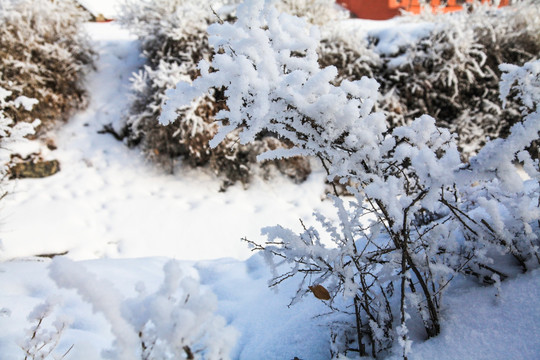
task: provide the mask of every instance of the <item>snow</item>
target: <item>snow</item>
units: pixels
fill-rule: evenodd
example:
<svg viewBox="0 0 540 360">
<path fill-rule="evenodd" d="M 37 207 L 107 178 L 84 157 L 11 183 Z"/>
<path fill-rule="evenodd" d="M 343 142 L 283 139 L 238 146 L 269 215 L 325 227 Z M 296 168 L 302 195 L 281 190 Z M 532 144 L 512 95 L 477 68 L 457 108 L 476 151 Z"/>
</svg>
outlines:
<svg viewBox="0 0 540 360">
<path fill-rule="evenodd" d="M 410 359 L 415 360 L 436 358 L 441 360 L 466 359 L 488 360 L 493 359 L 536 359 L 540 353 L 540 314 L 538 300 L 540 296 L 540 282 L 538 278 L 540 272 L 537 270 L 502 284 L 501 296 L 497 296 L 496 290 L 492 288 L 481 288 L 467 289 L 447 295 L 446 302 L 447 310 L 444 314 L 444 324 L 442 332 L 438 337 L 414 346 Z"/>
<path fill-rule="evenodd" d="M 231 259 L 224 259 L 210 262 L 204 261 L 193 264 L 183 263 L 183 273 L 199 274 L 202 283 L 216 294 L 219 300 L 219 312 L 231 325 L 243 334 L 231 356 L 234 359 L 257 359 L 289 358 L 328 359 L 328 336 L 321 322 L 313 319 L 318 313 L 328 310 L 315 298 L 306 299 L 304 305 L 287 309 L 287 303 L 296 290 L 290 287 L 277 294 L 266 287 L 266 280 L 270 275 L 263 260 L 257 256 L 245 262 Z M 65 333 L 59 346 L 60 352 L 75 342 L 74 353 L 70 354 L 71 359 L 97 359 L 102 349 L 110 348 L 112 340 L 107 323 L 100 313 L 93 314 L 91 307 L 73 291 L 59 289 L 47 275 L 50 261 L 19 261 L 5 262 L 0 267 L 0 281 L 4 290 L 0 296 L 0 303 L 12 310 L 11 317 L 0 317 L 0 329 L 7 329 L 9 324 L 10 332 L 0 337 L 0 346 L 6 359 L 15 359 L 19 349 L 13 339 L 24 338 L 24 330 L 28 325 L 25 320 L 28 312 L 50 294 L 57 294 L 63 298 L 62 311 L 75 320 L 72 325 Z M 142 258 L 138 259 L 98 260 L 86 261 L 79 263 L 99 279 L 107 279 L 117 291 L 129 297 L 136 296 L 135 285 L 139 282 L 144 282 L 149 291 L 155 291 L 163 279 L 162 267 L 168 260 L 164 258 Z M 96 348 L 89 354 L 83 356 L 81 349 L 87 349 L 93 343 Z M 97 295 L 104 288 L 93 288 Z"/>
<path fill-rule="evenodd" d="M 387 24 L 394 24 L 394 26 L 375 27 L 368 32 L 369 36 L 377 37 L 380 40 L 376 47 L 376 51 L 384 55 L 395 55 L 405 48 L 417 42 L 417 40 L 428 36 L 435 25 L 431 23 L 399 23 L 399 20 L 395 19 L 387 21 Z"/>
<path fill-rule="evenodd" d="M 182 263 L 184 273 L 197 274 L 204 285 L 219 298 L 218 313 L 240 332 L 241 336 L 231 355 L 232 359 L 291 359 L 297 356 L 302 359 L 328 359 L 329 332 L 323 325 L 326 318 L 314 318 L 320 313 L 326 313 L 328 309 L 312 295 L 293 307 L 286 307 L 295 291 L 294 284 L 285 287 L 277 294 L 265 286 L 270 274 L 261 256 L 255 256 L 246 261 L 228 259 Z M 535 360 L 540 352 L 540 316 L 539 307 L 540 291 L 539 270 L 502 283 L 502 294 L 499 299 L 494 288 L 461 289 L 447 296 L 443 330 L 440 336 L 425 342 L 413 341 L 410 360 L 442 359 L 457 359 L 500 360 L 512 359 Z M 74 321 L 65 332 L 59 346 L 59 353 L 75 344 L 68 358 L 85 360 L 98 359 L 100 351 L 111 347 L 112 337 L 107 323 L 101 313 L 93 314 L 90 305 L 82 300 L 74 291 L 59 289 L 47 275 L 50 260 L 29 260 L 6 261 L 0 265 L 0 281 L 3 290 L 0 296 L 0 305 L 11 309 L 11 315 L 0 317 L 0 329 L 5 329 L 0 337 L 0 345 L 4 359 L 20 358 L 16 339 L 24 338 L 24 329 L 28 328 L 27 315 L 35 306 L 51 295 L 61 296 L 63 303 L 60 312 Z M 92 260 L 79 263 L 100 279 L 108 279 L 117 291 L 129 297 L 135 296 L 135 285 L 141 281 L 154 292 L 163 280 L 162 268 L 167 258 L 153 258 Z M 58 306 L 52 317 L 60 313 Z"/>
<path fill-rule="evenodd" d="M 37 104 L 38 102 L 38 100 L 26 97 L 27 96 L 19 96 L 14 102 L 17 107 L 21 106 L 22 105 L 24 109 L 28 111 L 32 110 L 33 106 Z"/>
<path fill-rule="evenodd" d="M 377 40 L 374 49 L 378 54 L 385 56 L 390 56 L 398 54 L 403 50 L 409 46 L 416 43 L 420 39 L 427 37 L 435 26 L 435 24 L 428 22 L 412 22 L 399 17 L 381 21 L 375 20 L 365 20 L 351 19 L 342 21 L 335 25 L 340 31 L 357 32 L 363 33 L 369 38 Z"/>
<path fill-rule="evenodd" d="M 279 177 L 271 182 L 257 181 L 246 190 L 238 185 L 219 193 L 220 183 L 211 174 L 178 166 L 174 174 L 166 174 L 145 161 L 136 149 L 129 149 L 109 135 L 97 133 L 106 124 L 120 125 L 129 103 L 128 78 L 142 64 L 136 39 L 114 23 L 86 25 L 100 55 L 96 70 L 88 78 L 88 88 L 92 98 L 88 108 L 77 114 L 53 136 L 58 150 L 42 149 L 44 157 L 59 160 L 63 169 L 57 174 L 46 179 L 17 181 L 10 196 L 2 201 L 0 264 L 0 358 L 9 360 L 23 357 L 19 345 L 28 339 L 26 332 L 32 325 L 28 317 L 35 309 L 35 316 L 51 311 L 44 324 L 51 329 L 56 318 L 70 320 L 55 353 L 62 354 L 73 346 L 66 359 L 92 360 L 101 358 L 103 350 L 111 349 L 117 333 L 127 324 L 115 313 L 105 314 L 125 299 L 136 297 L 141 282 L 149 293 L 157 292 L 165 277 L 163 267 L 172 259 L 178 259 L 182 275 L 199 281 L 203 291 L 211 291 L 217 297 L 217 314 L 240 334 L 231 354 L 232 359 L 330 359 L 328 316 L 317 317 L 330 310 L 313 296 L 307 296 L 298 304 L 288 307 L 298 288 L 295 282 L 285 282 L 277 293 L 266 286 L 272 275 L 262 256 L 252 254 L 241 238 L 261 241 L 261 228 L 276 224 L 301 231 L 300 218 L 308 225 L 313 211 L 328 213 L 332 203 L 322 200 L 324 172 L 318 168 L 301 187 Z M 437 359 L 535 360 L 540 356 L 540 274 L 537 270 L 502 283 L 500 295 L 492 288 L 461 285 L 447 295 L 441 336 L 424 342 L 414 337 L 409 358 L 418 360 Z M 422 36 L 425 24 L 409 29 L 398 29 L 389 22 L 365 22 L 365 27 L 380 37 L 379 52 L 394 52 L 406 43 L 409 36 Z M 80 1 L 108 17 L 114 17 L 113 1 Z M 83 269 L 88 279 L 77 282 L 85 288 L 82 295 L 73 289 L 70 267 L 77 270 Z M 55 261 L 35 255 L 67 252 L 73 264 L 62 267 Z"/>
</svg>

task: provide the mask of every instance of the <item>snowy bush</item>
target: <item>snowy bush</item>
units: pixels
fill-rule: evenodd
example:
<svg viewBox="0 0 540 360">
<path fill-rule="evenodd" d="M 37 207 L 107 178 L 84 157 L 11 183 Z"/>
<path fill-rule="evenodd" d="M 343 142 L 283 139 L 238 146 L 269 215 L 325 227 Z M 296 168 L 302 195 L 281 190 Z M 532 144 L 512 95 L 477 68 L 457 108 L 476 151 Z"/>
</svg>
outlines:
<svg viewBox="0 0 540 360">
<path fill-rule="evenodd" d="M 208 142 L 215 134 L 218 128 L 213 115 L 223 108 L 222 92 L 217 88 L 178 113 L 174 122 L 165 127 L 159 126 L 157 119 L 161 112 L 161 108 L 165 100 L 165 91 L 172 88 L 180 81 L 190 81 L 198 75 L 197 65 L 200 60 L 210 60 L 212 53 L 206 34 L 206 27 L 213 22 L 233 19 L 229 11 L 221 11 L 219 15 L 214 12 L 219 10 L 224 2 L 203 3 L 193 0 L 169 0 L 157 3 L 142 1 L 131 1 L 126 3 L 123 14 L 119 20 L 130 28 L 141 39 L 143 54 L 148 62 L 132 79 L 134 99 L 131 115 L 128 117 L 124 131 L 129 145 L 141 145 L 145 153 L 151 158 L 173 170 L 175 160 L 180 157 L 188 164 L 195 167 L 208 165 L 218 175 L 224 178 L 224 187 L 239 181 L 245 184 L 249 183 L 255 169 L 252 169 L 257 154 L 272 148 L 288 146 L 271 136 L 265 136 L 251 144 L 239 146 L 232 136 L 217 148 L 213 149 L 208 146 Z M 262 165 L 263 176 L 269 176 L 271 172 L 269 165 L 273 165 L 280 171 L 298 182 L 304 181 L 311 171 L 308 160 L 284 161 Z"/>
<path fill-rule="evenodd" d="M 389 114 L 388 119 L 392 127 L 407 124 L 420 114 L 428 114 L 435 117 L 439 126 L 445 127 L 458 135 L 458 146 L 465 159 L 474 154 L 491 138 L 506 137 L 511 125 L 520 120 L 518 105 L 512 98 L 504 109 L 498 98 L 498 85 L 500 78 L 499 63 L 522 64 L 540 56 L 540 39 L 538 29 L 540 25 L 540 5 L 537 1 L 523 0 L 499 9 L 487 3 L 474 2 L 466 11 L 445 14 L 428 11 L 403 19 L 401 23 L 414 22 L 428 22 L 434 25 L 429 36 L 385 59 L 389 69 L 377 77 L 383 87 L 382 92 L 387 94 L 383 101 L 383 107 Z"/>
<path fill-rule="evenodd" d="M 138 295 L 133 298 L 126 299 L 113 285 L 103 280 L 99 280 L 82 266 L 63 258 L 55 258 L 50 267 L 50 276 L 60 287 L 76 289 L 80 296 L 92 305 L 94 312 L 101 312 L 111 325 L 111 330 L 116 339 L 114 349 L 104 352 L 105 357 L 118 360 L 149 359 L 216 359 L 229 359 L 229 353 L 236 341 L 237 334 L 234 328 L 227 326 L 223 318 L 214 314 L 217 307 L 217 298 L 212 292 L 202 289 L 196 279 L 184 275 L 177 262 L 171 260 L 164 265 L 164 281 L 156 292 L 148 292 L 143 282 L 139 283 L 136 288 Z"/>
<path fill-rule="evenodd" d="M 143 53 L 148 63 L 137 73 L 133 75 L 132 86 L 134 97 L 131 113 L 127 120 L 126 134 L 129 144 L 134 145 L 141 143 L 144 151 L 151 157 L 166 163 L 181 155 L 188 154 L 192 148 L 192 157 L 195 164 L 207 162 L 208 152 L 203 146 L 189 146 L 197 142 L 197 137 L 213 129 L 212 121 L 205 121 L 204 115 L 197 111 L 200 104 L 195 104 L 181 115 L 186 120 L 173 126 L 162 128 L 155 126 L 155 120 L 160 112 L 160 108 L 164 101 L 164 91 L 172 87 L 180 80 L 188 80 L 196 76 L 196 64 L 203 59 L 209 59 L 211 55 L 205 31 L 213 16 L 210 6 L 203 7 L 200 2 L 192 1 L 170 0 L 157 3 L 146 1 L 130 1 L 125 4 L 119 20 L 139 37 Z M 213 97 L 209 97 L 204 101 L 209 104 L 207 112 L 212 112 Z"/>
<path fill-rule="evenodd" d="M 523 120 L 512 127 L 507 138 L 488 143 L 468 164 L 462 163 L 455 138 L 447 129 L 436 127 L 434 118 L 424 115 L 412 121 L 410 125 L 387 129 L 384 115 L 373 110 L 379 95 L 377 82 L 365 77 L 357 81 L 336 82 L 337 70 L 333 67 L 319 68 L 317 51 L 319 32 L 304 20 L 287 14 L 280 14 L 263 0 L 252 0 L 238 7 L 236 23 L 213 24 L 209 28 L 209 41 L 214 50 L 213 62 L 202 61 L 199 65 L 200 77 L 191 82 L 182 82 L 169 92 L 159 121 L 165 124 L 175 120 L 177 111 L 215 88 L 223 89 L 227 107 L 215 114 L 221 125 L 210 145 L 216 148 L 232 131 L 238 134 L 240 144 L 246 144 L 257 138 L 261 132 L 272 132 L 292 144 L 292 148 L 271 150 L 259 156 L 259 161 L 300 155 L 317 157 L 327 171 L 329 180 L 349 184 L 350 199 L 340 198 L 336 190 L 332 196 L 339 219 L 337 223 L 320 214 L 314 214 L 321 226 L 306 228 L 299 234 L 279 226 L 263 229 L 268 240 L 264 245 L 249 241 L 255 248 L 264 252 L 275 271 L 274 286 L 296 275 L 302 279 L 295 301 L 310 291 L 332 308 L 352 312 L 355 344 L 336 350 L 343 353 L 354 350 L 360 354 L 376 356 L 396 346 L 405 359 L 410 351 L 409 324 L 419 318 L 428 338 L 439 334 L 443 292 L 458 274 L 473 274 L 486 281 L 497 281 L 507 275 L 494 262 L 496 256 L 509 257 L 525 270 L 538 266 L 539 200 L 538 165 L 524 149 L 539 137 L 540 119 L 533 100 L 537 98 L 538 62 L 529 63 L 523 71 L 507 66 L 503 91 L 505 96 L 520 72 L 527 73 L 527 80 L 520 81 L 517 88 L 527 90 L 521 96 L 525 104 L 534 104 Z M 519 160 L 532 180 L 522 181 L 514 163 Z M 333 341 L 336 346 L 347 342 Z"/>
<path fill-rule="evenodd" d="M 15 97 L 24 95 L 40 101 L 32 110 L 27 112 L 14 108 L 7 111 L 8 115 L 17 123 L 24 121 L 31 122 L 36 118 L 40 119 L 46 129 L 58 120 L 67 120 L 73 110 L 85 105 L 86 97 L 81 78 L 92 63 L 93 53 L 86 37 L 81 32 L 81 26 L 85 19 L 85 14 L 70 0 L 0 0 L 0 86 L 13 92 Z"/>
</svg>

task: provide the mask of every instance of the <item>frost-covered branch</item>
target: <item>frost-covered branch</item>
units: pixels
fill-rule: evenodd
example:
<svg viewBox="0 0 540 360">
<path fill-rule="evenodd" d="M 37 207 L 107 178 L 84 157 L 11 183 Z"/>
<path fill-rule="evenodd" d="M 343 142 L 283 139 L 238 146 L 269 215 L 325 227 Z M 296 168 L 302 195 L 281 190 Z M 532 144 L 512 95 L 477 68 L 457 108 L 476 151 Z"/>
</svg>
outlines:
<svg viewBox="0 0 540 360">
<path fill-rule="evenodd" d="M 74 346 L 69 347 L 62 355 L 53 354 L 58 345 L 63 332 L 70 323 L 70 319 L 63 317 L 58 317 L 52 324 L 53 329 L 49 329 L 44 323 L 47 318 L 50 317 L 54 309 L 59 303 L 59 299 L 49 298 L 43 303 L 37 305 L 27 317 L 28 321 L 36 324 L 28 330 L 25 339 L 18 344 L 25 354 L 24 360 L 40 360 L 53 358 L 59 360 L 64 359 Z"/>
</svg>

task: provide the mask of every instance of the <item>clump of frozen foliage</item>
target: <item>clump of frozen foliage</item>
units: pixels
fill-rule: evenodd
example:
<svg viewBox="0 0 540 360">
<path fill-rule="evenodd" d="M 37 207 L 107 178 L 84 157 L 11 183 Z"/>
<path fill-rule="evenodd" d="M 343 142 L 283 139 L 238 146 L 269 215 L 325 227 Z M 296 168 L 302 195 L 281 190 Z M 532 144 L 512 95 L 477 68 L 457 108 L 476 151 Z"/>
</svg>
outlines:
<svg viewBox="0 0 540 360">
<path fill-rule="evenodd" d="M 57 354 L 53 351 L 58 347 L 62 335 L 64 331 L 70 324 L 70 319 L 60 316 L 47 327 L 45 323 L 52 314 L 56 306 L 59 305 L 59 299 L 49 298 L 44 302 L 36 306 L 28 316 L 28 321 L 35 324 L 27 331 L 26 337 L 19 345 L 25 354 L 24 360 L 36 360 L 53 359 L 57 360 L 64 359 L 74 346 L 69 347 L 63 354 Z"/>
<path fill-rule="evenodd" d="M 25 95 L 40 101 L 30 112 L 15 107 L 7 110 L 8 115 L 17 123 L 24 121 L 31 122 L 36 118 L 40 119 L 44 127 L 48 129 L 56 120 L 67 120 L 74 109 L 80 108 L 86 104 L 86 94 L 82 81 L 85 73 L 92 63 L 93 52 L 86 37 L 80 29 L 86 18 L 86 14 L 79 9 L 72 0 L 0 0 L 0 86 L 13 92 L 14 97 Z"/>
<path fill-rule="evenodd" d="M 269 134 L 251 144 L 239 146 L 232 137 L 216 148 L 210 148 L 207 144 L 217 131 L 217 125 L 213 116 L 224 107 L 221 89 L 215 89 L 175 114 L 175 120 L 165 127 L 159 126 L 157 119 L 161 112 L 161 108 L 166 98 L 165 91 L 171 89 L 180 81 L 190 81 L 198 76 L 197 63 L 202 60 L 210 60 L 212 52 L 207 39 L 206 28 L 211 22 L 226 21 L 232 20 L 234 7 L 223 7 L 227 1 L 204 2 L 193 0 L 170 0 L 157 3 L 148 1 L 128 1 L 119 20 L 136 33 L 141 40 L 143 53 L 148 63 L 137 73 L 133 75 L 132 84 L 134 99 L 131 113 L 126 122 L 124 133 L 130 145 L 140 145 L 150 158 L 168 167 L 172 172 L 176 159 L 183 158 L 184 162 L 194 167 L 208 166 L 218 175 L 224 178 L 224 187 L 239 181 L 245 184 L 249 183 L 256 169 L 252 169 L 256 163 L 256 155 L 269 149 L 288 146 Z M 273 163 L 278 170 L 299 182 L 303 181 L 310 172 L 309 162 L 303 159 Z M 272 174 L 268 163 L 262 167 L 264 177 Z"/>
<path fill-rule="evenodd" d="M 473 274 L 486 282 L 506 277 L 494 261 L 495 257 L 508 257 L 524 270 L 538 266 L 539 200 L 538 165 L 524 149 L 538 137 L 540 122 L 537 108 L 510 129 L 508 138 L 487 144 L 469 164 L 462 163 L 455 138 L 447 129 L 437 127 L 433 118 L 424 114 L 407 125 L 388 130 L 384 115 L 373 110 L 379 95 L 377 82 L 365 77 L 357 81 L 343 80 L 336 86 L 337 69 L 333 67 L 319 68 L 317 51 L 319 31 L 304 20 L 288 14 L 281 14 L 263 0 L 253 0 L 239 6 L 235 23 L 214 24 L 209 27 L 209 42 L 215 52 L 211 63 L 203 60 L 199 65 L 200 76 L 192 82 L 181 82 L 170 92 L 159 121 L 165 124 L 175 120 L 176 111 L 214 88 L 222 88 L 228 106 L 215 115 L 222 125 L 209 145 L 216 148 L 231 132 L 237 132 L 240 144 L 247 144 L 264 132 L 274 133 L 291 144 L 291 148 L 271 150 L 259 156 L 259 161 L 300 155 L 318 158 L 327 170 L 329 180 L 347 184 L 351 198 L 341 199 L 336 191 L 332 196 L 339 220 L 335 221 L 315 213 L 321 229 L 307 228 L 299 234 L 279 226 L 263 229 L 268 241 L 263 244 L 251 242 L 255 248 L 264 252 L 276 271 L 272 286 L 296 275 L 304 279 L 293 303 L 310 290 L 334 308 L 345 302 L 341 310 L 352 311 L 355 341 L 335 350 L 343 354 L 354 351 L 361 355 L 381 356 L 393 348 L 407 358 L 411 344 L 408 327 L 413 319 L 421 319 L 427 338 L 439 334 L 443 292 L 457 274 Z M 515 160 L 521 161 L 531 180 L 522 181 L 514 164 Z M 537 79 L 538 62 L 533 62 L 525 69 L 528 78 Z M 510 88 L 515 75 L 508 75 L 505 89 Z M 538 89 L 531 85 L 526 92 L 537 94 Z M 284 271 L 283 263 L 289 263 L 291 268 Z M 523 84 L 537 83 L 530 79 Z M 527 99 L 538 96 L 523 95 Z"/>
<path fill-rule="evenodd" d="M 516 91 L 516 98 L 520 100 L 523 105 L 522 109 L 522 113 L 531 113 L 540 109 L 538 109 L 540 102 L 540 69 L 539 60 L 527 63 L 522 67 L 509 64 L 503 64 L 499 66 L 502 72 L 502 80 L 500 84 L 500 98 L 503 103 L 505 107 L 512 90 Z"/>
<path fill-rule="evenodd" d="M 458 135 L 458 144 L 462 156 L 467 158 L 476 153 L 491 138 L 506 137 L 511 126 L 520 120 L 517 101 L 510 99 L 504 108 L 498 98 L 498 85 L 501 73 L 497 66 L 501 63 L 523 64 L 540 56 L 540 39 L 538 29 L 540 25 L 540 5 L 536 0 L 515 1 L 509 6 L 497 8 L 496 4 L 475 2 L 469 5 L 467 11 L 444 13 L 428 11 L 402 19 L 400 23 L 421 22 L 433 23 L 433 27 L 429 35 L 385 59 L 388 69 L 384 75 L 377 78 L 383 85 L 383 93 L 388 93 L 383 102 L 383 108 L 389 112 L 388 119 L 392 127 L 407 124 L 420 114 L 428 114 L 435 117 L 439 126 L 449 128 L 451 132 Z"/>
<path fill-rule="evenodd" d="M 113 350 L 104 351 L 103 357 L 117 360 L 150 359 L 203 359 L 214 360 L 229 359 L 229 353 L 236 341 L 237 334 L 236 330 L 227 325 L 223 318 L 214 314 L 217 307 L 217 298 L 212 292 L 202 289 L 197 279 L 184 275 L 178 263 L 172 260 L 166 263 L 163 268 L 164 276 L 163 282 L 156 292 L 149 292 L 143 282 L 139 283 L 136 288 L 138 295 L 133 298 L 126 299 L 113 285 L 103 280 L 99 280 L 82 266 L 63 258 L 56 258 L 50 266 L 50 276 L 60 287 L 76 289 L 80 296 L 92 305 L 94 311 L 102 313 L 111 325 L 111 330 L 116 339 Z"/>
</svg>

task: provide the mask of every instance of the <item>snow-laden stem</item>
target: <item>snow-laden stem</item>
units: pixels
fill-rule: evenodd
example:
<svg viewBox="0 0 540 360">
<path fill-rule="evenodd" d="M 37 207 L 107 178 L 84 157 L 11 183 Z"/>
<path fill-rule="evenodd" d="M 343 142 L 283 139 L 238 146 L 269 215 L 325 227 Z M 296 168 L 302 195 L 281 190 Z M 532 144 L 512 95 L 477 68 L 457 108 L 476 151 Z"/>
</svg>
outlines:
<svg viewBox="0 0 540 360">
<path fill-rule="evenodd" d="M 403 330 L 407 328 L 406 327 L 407 316 L 406 309 L 406 303 L 405 305 L 406 297 L 407 268 L 406 252 L 402 249 L 401 265 L 401 269 L 402 275 L 401 273 L 400 296 L 400 326 L 403 331 L 404 332 L 398 336 L 401 336 L 401 343 L 406 344 L 408 340 L 407 333 Z M 403 360 L 407 360 L 406 349 L 406 345 L 402 345 L 404 349 L 403 350 Z"/>
<path fill-rule="evenodd" d="M 359 305 L 358 305 L 360 300 L 359 300 L 358 296 L 355 296 L 354 301 L 355 312 L 356 324 L 356 328 L 357 338 L 360 356 L 365 356 L 367 355 L 366 351 L 365 346 L 362 341 L 363 333 L 362 328 L 362 324 Z"/>
<path fill-rule="evenodd" d="M 409 210 L 428 193 L 423 189 L 404 211 L 402 230 L 398 234 L 390 229 L 394 226 L 394 221 L 390 216 L 384 205 L 380 200 L 367 198 L 366 200 L 371 203 L 376 202 L 385 219 L 383 222 L 389 224 L 388 229 L 396 249 L 398 249 L 402 252 L 401 265 L 402 277 L 408 269 L 412 270 L 416 278 L 422 289 L 427 304 L 430 320 L 425 326 L 426 331 L 429 338 L 437 336 L 440 332 L 440 323 L 438 313 L 438 308 L 435 303 L 426 281 L 426 276 L 423 276 L 409 253 L 407 245 L 411 240 L 407 220 Z M 402 292 L 405 285 L 402 281 Z"/>
<path fill-rule="evenodd" d="M 326 172 L 327 176 L 330 177 L 331 175 L 330 170 L 327 165 L 321 153 L 318 153 L 317 156 Z M 329 182 L 332 187 L 334 194 L 337 197 L 339 197 L 339 193 L 336 186 L 335 181 L 336 180 L 330 180 Z"/>
<path fill-rule="evenodd" d="M 24 360 L 28 360 L 47 359 L 52 358 L 60 360 L 65 358 L 72 349 L 73 345 L 61 355 L 53 354 L 59 343 L 63 333 L 67 326 L 69 320 L 66 318 L 59 317 L 52 323 L 53 329 L 47 329 L 44 323 L 45 319 L 49 317 L 58 303 L 58 299 L 52 298 L 48 298 L 45 302 L 37 305 L 28 316 L 28 320 L 36 323 L 28 333 L 28 338 L 23 339 L 19 345 L 25 354 Z"/>
<path fill-rule="evenodd" d="M 427 324 L 425 324 L 426 331 L 429 338 L 437 336 L 440 332 L 440 325 L 438 313 L 438 309 L 435 304 L 431 295 L 428 287 L 426 283 L 425 278 L 420 272 L 417 267 L 412 260 L 410 254 L 408 254 L 407 250 L 404 250 L 406 261 L 410 269 L 414 272 L 415 276 L 421 287 L 424 294 L 426 300 L 430 318 L 430 322 Z"/>
</svg>

